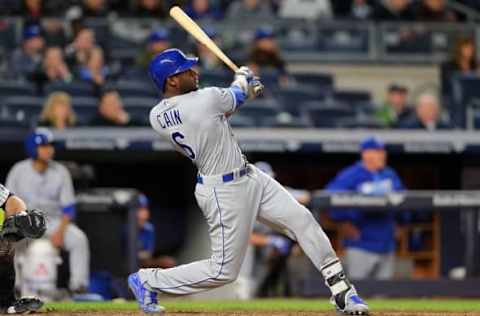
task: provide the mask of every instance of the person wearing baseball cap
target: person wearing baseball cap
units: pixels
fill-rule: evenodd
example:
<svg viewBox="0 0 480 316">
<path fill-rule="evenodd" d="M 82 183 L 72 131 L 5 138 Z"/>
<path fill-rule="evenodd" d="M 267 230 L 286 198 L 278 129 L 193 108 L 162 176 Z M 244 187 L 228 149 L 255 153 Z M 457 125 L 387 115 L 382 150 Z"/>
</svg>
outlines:
<svg viewBox="0 0 480 316">
<path fill-rule="evenodd" d="M 151 31 L 146 40 L 146 48 L 137 59 L 137 64 L 142 67 L 146 68 L 154 56 L 171 47 L 170 32 L 165 28 L 159 28 Z"/>
<path fill-rule="evenodd" d="M 40 65 L 42 61 L 42 53 L 45 46 L 45 42 L 43 37 L 41 28 L 39 24 L 29 24 L 24 27 L 22 35 L 22 42 L 21 47 L 17 48 L 12 54 L 9 66 L 10 76 L 15 79 L 30 79 L 30 78 Z"/>
<path fill-rule="evenodd" d="M 333 220 L 340 223 L 340 230 L 343 237 L 342 243 L 346 250 L 344 260 L 349 275 L 354 279 L 374 278 L 379 279 L 389 279 L 393 277 L 395 256 L 395 230 L 396 220 L 395 213 L 381 211 L 375 212 L 351 209 L 347 210 L 331 210 L 330 215 Z M 349 192 L 370 195 L 383 195 L 393 192 L 406 190 L 395 170 L 386 165 L 387 155 L 384 142 L 375 137 L 367 137 L 360 142 L 361 160 L 344 169 L 326 186 L 326 190 L 332 192 Z M 408 221 L 408 213 L 402 213 L 400 220 Z"/>
</svg>

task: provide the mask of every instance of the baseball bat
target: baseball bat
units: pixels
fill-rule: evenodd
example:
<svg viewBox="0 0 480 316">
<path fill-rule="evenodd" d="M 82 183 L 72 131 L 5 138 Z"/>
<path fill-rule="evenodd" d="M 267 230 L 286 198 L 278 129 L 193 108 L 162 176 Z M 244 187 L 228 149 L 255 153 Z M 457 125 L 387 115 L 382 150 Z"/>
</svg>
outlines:
<svg viewBox="0 0 480 316">
<path fill-rule="evenodd" d="M 175 6 L 170 9 L 170 16 L 178 23 L 190 34 L 198 41 L 205 46 L 211 51 L 231 69 L 236 72 L 239 68 L 216 44 L 201 28 L 198 24 L 194 21 L 178 6 Z"/>
</svg>

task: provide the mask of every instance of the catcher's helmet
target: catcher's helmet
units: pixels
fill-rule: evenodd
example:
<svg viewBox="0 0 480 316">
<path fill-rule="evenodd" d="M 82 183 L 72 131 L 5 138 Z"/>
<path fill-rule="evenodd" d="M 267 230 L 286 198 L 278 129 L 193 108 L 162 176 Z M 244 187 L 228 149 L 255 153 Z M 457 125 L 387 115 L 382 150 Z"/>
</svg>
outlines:
<svg viewBox="0 0 480 316">
<path fill-rule="evenodd" d="M 53 135 L 48 129 L 44 128 L 39 128 L 27 136 L 25 140 L 25 150 L 28 156 L 34 159 L 36 159 L 38 155 L 38 151 L 37 150 L 38 146 L 45 145 L 53 143 Z"/>
<path fill-rule="evenodd" d="M 149 72 L 152 79 L 159 90 L 163 92 L 166 79 L 171 76 L 175 75 L 188 70 L 198 63 L 198 57 L 187 57 L 181 50 L 173 48 L 175 49 L 168 49 L 155 56 L 150 63 L 149 68 Z"/>
</svg>

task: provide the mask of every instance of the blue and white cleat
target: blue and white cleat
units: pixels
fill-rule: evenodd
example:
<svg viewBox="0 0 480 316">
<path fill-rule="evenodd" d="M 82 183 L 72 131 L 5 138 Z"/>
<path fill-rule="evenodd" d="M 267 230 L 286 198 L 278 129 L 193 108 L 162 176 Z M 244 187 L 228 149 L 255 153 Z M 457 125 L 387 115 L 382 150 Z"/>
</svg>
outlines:
<svg viewBox="0 0 480 316">
<path fill-rule="evenodd" d="M 369 315 L 369 310 L 368 305 L 360 298 L 353 286 L 352 286 L 347 290 L 338 294 L 334 297 L 331 298 L 331 301 L 335 306 L 338 314 L 345 315 Z"/>
<path fill-rule="evenodd" d="M 165 308 L 159 305 L 157 299 L 157 293 L 150 291 L 143 286 L 139 277 L 138 273 L 134 273 L 129 275 L 128 280 L 128 284 L 136 299 L 140 307 L 144 313 L 153 314 L 162 314 L 165 312 Z"/>
</svg>

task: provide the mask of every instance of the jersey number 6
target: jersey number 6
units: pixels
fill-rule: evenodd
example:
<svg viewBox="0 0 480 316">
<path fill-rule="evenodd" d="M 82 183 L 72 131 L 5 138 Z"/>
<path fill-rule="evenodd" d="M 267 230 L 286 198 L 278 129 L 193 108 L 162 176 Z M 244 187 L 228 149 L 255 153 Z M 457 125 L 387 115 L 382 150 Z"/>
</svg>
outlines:
<svg viewBox="0 0 480 316">
<path fill-rule="evenodd" d="M 186 155 L 187 156 L 191 159 L 194 160 L 196 156 L 192 148 L 180 142 L 179 140 L 183 140 L 185 138 L 184 135 L 179 132 L 176 132 L 171 134 L 171 137 L 173 141 L 174 142 L 179 146 L 182 148 Z"/>
</svg>

